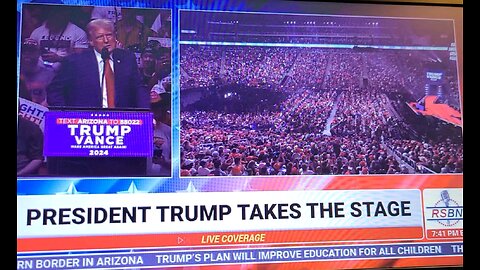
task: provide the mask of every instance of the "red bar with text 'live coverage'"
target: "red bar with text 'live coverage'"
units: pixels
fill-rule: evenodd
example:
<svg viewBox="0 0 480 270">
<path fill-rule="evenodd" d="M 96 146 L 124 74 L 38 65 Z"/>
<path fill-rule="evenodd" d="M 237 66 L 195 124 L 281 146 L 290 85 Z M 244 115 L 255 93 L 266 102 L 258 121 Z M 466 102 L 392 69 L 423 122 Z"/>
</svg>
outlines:
<svg viewBox="0 0 480 270">
<path fill-rule="evenodd" d="M 126 248 L 143 248 L 166 247 L 191 246 L 210 246 L 233 245 L 308 243 L 331 242 L 343 241 L 400 240 L 406 239 L 413 240 L 423 238 L 423 227 L 407 227 L 397 228 L 393 227 L 391 228 L 368 228 L 340 229 L 277 231 L 235 232 L 210 233 L 166 234 L 131 235 L 90 236 L 72 237 L 46 238 L 23 238 L 17 239 L 17 252 L 47 251 L 62 250 L 105 249 Z"/>
</svg>

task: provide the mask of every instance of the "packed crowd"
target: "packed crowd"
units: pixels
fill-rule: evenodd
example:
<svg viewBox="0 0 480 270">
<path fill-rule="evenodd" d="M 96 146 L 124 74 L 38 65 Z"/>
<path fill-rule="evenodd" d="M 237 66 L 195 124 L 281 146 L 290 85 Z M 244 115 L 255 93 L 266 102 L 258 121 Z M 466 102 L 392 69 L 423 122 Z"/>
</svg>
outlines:
<svg viewBox="0 0 480 270">
<path fill-rule="evenodd" d="M 234 176 L 259 175 L 295 175 L 314 174 L 318 175 L 363 174 L 452 173 L 463 173 L 463 142 L 437 140 L 433 137 L 419 136 L 403 115 L 395 109 L 400 101 L 391 99 L 392 94 L 404 92 L 413 97 L 425 95 L 424 78 L 420 73 L 421 67 L 413 69 L 413 63 L 418 55 L 405 52 L 359 52 L 355 50 L 295 48 L 231 47 L 226 48 L 185 46 L 181 48 L 181 66 L 185 73 L 180 80 L 182 93 L 193 87 L 208 86 L 216 82 L 211 78 L 221 78 L 221 81 L 254 87 L 273 87 L 289 94 L 275 109 L 263 109 L 256 112 L 244 112 L 228 113 L 218 110 L 207 111 L 193 110 L 181 112 L 181 176 L 229 175 Z M 446 95 L 457 89 L 447 87 L 454 82 L 447 81 L 444 91 Z M 191 64 L 196 66 L 192 73 Z M 423 63 L 417 59 L 417 66 Z"/>
</svg>

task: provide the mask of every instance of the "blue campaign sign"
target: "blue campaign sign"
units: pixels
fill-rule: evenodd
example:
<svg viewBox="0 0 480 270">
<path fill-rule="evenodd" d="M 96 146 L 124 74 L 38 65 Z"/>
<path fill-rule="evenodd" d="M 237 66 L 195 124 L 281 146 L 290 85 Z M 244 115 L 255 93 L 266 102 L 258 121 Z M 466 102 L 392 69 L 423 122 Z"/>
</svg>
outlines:
<svg viewBox="0 0 480 270">
<path fill-rule="evenodd" d="M 151 157 L 153 153 L 153 115 L 151 112 L 139 111 L 50 111 L 45 113 L 44 146 L 44 156 L 67 157 L 142 157 Z"/>
</svg>

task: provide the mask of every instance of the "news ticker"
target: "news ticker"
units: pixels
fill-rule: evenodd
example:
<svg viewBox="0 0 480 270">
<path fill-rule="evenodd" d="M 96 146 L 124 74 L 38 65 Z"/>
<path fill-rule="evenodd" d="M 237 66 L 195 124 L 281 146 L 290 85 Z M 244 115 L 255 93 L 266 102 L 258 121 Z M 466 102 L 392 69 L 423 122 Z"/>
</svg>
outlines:
<svg viewBox="0 0 480 270">
<path fill-rule="evenodd" d="M 36 196 L 17 196 L 17 238 L 26 238 L 117 235 L 129 235 L 133 231 L 144 234 L 181 233 L 194 233 L 211 232 L 212 228 L 223 228 L 223 232 L 258 231 L 338 229 L 342 230 L 357 229 L 422 228 L 440 232 L 444 230 L 463 230 L 463 188 L 446 188 L 444 189 L 426 189 L 422 191 L 417 189 L 339 190 L 279 191 L 243 192 L 234 193 L 224 192 L 210 192 L 111 194 L 42 195 Z M 422 230 L 407 236 L 407 239 L 423 238 Z M 442 237 L 443 233 L 431 233 L 432 237 Z M 454 236 L 463 237 L 459 234 Z"/>
<path fill-rule="evenodd" d="M 17 226 L 18 230 L 17 237 L 23 239 L 31 238 L 68 237 L 75 236 L 130 235 L 132 231 L 143 234 L 180 233 L 193 233 L 212 232 L 212 228 L 221 228 L 225 231 L 235 232 L 291 230 L 341 229 L 339 230 L 359 229 L 418 228 L 416 232 L 407 236 L 408 239 L 424 237 L 421 230 L 423 224 L 421 191 L 415 189 L 393 190 L 326 190 L 304 191 L 271 191 L 231 193 L 223 192 L 207 192 L 147 194 L 92 194 L 17 196 Z M 451 228 L 461 225 L 457 224 Z"/>
<path fill-rule="evenodd" d="M 329 243 L 343 241 L 416 240 L 463 241 L 463 189 L 449 188 L 450 189 L 356 190 L 274 191 L 230 193 L 220 192 L 143 194 L 92 194 L 17 196 L 17 252 L 39 252 L 44 251 L 136 248 L 213 246 L 238 245 L 260 245 L 290 243 Z"/>
<path fill-rule="evenodd" d="M 463 257 L 463 242 L 454 242 L 442 243 L 435 242 L 431 243 L 390 244 L 372 245 L 344 245 L 259 248 L 223 249 L 212 249 L 153 251 L 136 251 L 104 253 L 90 253 L 51 255 L 22 254 L 17 257 L 17 269 L 54 269 L 58 270 L 71 269 L 117 269 L 122 266 L 122 269 L 139 268 L 170 267 L 212 265 L 229 265 L 255 263 L 275 263 L 342 260 L 361 260 L 403 258 L 436 257 L 454 256 Z"/>
</svg>

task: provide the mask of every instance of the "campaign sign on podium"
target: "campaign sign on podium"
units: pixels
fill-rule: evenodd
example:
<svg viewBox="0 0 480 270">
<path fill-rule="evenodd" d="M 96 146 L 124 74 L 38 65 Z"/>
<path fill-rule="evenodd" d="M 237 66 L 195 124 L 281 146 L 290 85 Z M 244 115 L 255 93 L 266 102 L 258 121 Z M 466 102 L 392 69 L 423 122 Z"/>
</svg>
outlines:
<svg viewBox="0 0 480 270">
<path fill-rule="evenodd" d="M 45 125 L 44 156 L 69 157 L 151 157 L 153 153 L 153 113 L 146 111 L 91 111 L 59 110 L 45 112 Z"/>
</svg>

